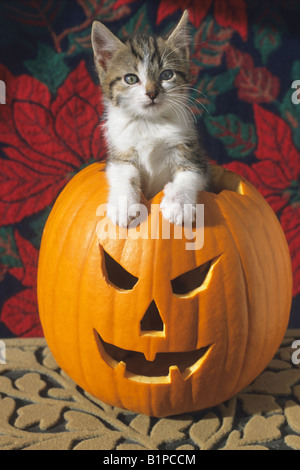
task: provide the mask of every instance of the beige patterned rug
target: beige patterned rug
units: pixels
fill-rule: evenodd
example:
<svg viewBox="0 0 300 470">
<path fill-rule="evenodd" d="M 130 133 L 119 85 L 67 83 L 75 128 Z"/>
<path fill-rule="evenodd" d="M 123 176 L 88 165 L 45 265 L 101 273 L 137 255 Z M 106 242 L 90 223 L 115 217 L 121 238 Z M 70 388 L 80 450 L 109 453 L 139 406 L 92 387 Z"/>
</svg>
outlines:
<svg viewBox="0 0 300 470">
<path fill-rule="evenodd" d="M 300 330 L 288 330 L 279 350 L 265 371 L 248 387 L 232 399 L 214 408 L 172 418 L 157 419 L 115 408 L 106 405 L 83 392 L 57 366 L 46 344 L 44 339 L 7 339 L 0 343 L 5 346 L 6 364 L 0 365 L 0 450 L 24 449 L 43 450 L 73 449 L 80 450 L 94 449 L 101 450 L 169 450 L 246 449 L 265 449 L 300 450 L 300 364 L 300 344 L 293 342 L 300 339 Z M 4 362 L 4 354 L 1 355 L 0 362 Z"/>
</svg>

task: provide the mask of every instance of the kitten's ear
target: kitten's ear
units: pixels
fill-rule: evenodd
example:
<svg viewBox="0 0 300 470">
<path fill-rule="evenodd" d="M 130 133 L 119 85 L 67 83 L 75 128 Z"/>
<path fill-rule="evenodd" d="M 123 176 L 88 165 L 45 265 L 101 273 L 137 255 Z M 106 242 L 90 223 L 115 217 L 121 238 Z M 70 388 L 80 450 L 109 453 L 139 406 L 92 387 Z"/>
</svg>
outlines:
<svg viewBox="0 0 300 470">
<path fill-rule="evenodd" d="M 92 26 L 91 39 L 94 55 L 96 63 L 100 65 L 106 71 L 109 62 L 117 50 L 125 45 L 107 28 L 99 21 L 94 21 Z"/>
<path fill-rule="evenodd" d="M 188 22 L 188 10 L 185 10 L 182 15 L 178 23 L 172 31 L 167 38 L 167 41 L 178 49 L 182 50 L 185 54 L 187 57 L 188 55 L 188 50 L 190 41 L 187 24 Z"/>
</svg>

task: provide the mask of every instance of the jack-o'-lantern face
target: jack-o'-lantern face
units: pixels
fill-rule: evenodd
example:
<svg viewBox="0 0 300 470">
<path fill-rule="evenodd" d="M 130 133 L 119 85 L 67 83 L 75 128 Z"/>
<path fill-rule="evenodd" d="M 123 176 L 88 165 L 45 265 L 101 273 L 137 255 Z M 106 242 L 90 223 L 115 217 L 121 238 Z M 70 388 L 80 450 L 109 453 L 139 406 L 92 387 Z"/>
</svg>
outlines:
<svg viewBox="0 0 300 470">
<path fill-rule="evenodd" d="M 144 353 L 121 348 L 111 343 L 105 342 L 99 333 L 95 331 L 99 349 L 102 359 L 112 368 L 120 367 L 124 368 L 124 375 L 134 381 L 163 383 L 169 381 L 171 370 L 178 369 L 182 377 L 186 378 L 196 370 L 212 345 L 208 345 L 194 350 L 179 352 L 158 352 L 153 360 L 147 360 Z M 198 294 L 205 281 L 218 258 L 209 261 L 197 267 L 170 280 L 172 294 L 180 298 L 188 299 Z M 130 291 L 134 295 L 133 291 L 138 279 L 126 270 L 102 248 L 105 267 L 104 274 L 107 283 L 112 286 L 122 295 L 128 295 Z M 139 323 L 139 335 L 155 338 L 166 338 L 168 330 L 159 312 L 154 298 L 150 303 Z"/>
<path fill-rule="evenodd" d="M 287 324 L 291 298 L 291 275 L 290 260 L 284 236 L 273 212 L 254 188 L 234 174 L 215 167 L 213 192 L 204 192 L 199 195 L 199 203 L 204 204 L 204 244 L 198 249 L 186 250 L 186 237 L 176 238 L 171 230 L 170 238 L 163 238 L 160 231 L 157 237 L 107 237 L 101 226 L 110 227 L 111 222 L 104 216 L 96 216 L 97 207 L 107 199 L 107 184 L 102 164 L 95 164 L 80 172 L 67 186 L 58 199 L 49 217 L 42 240 L 38 274 L 38 295 L 40 315 L 47 342 L 59 365 L 84 389 L 106 403 L 155 416 L 163 416 L 191 411 L 212 406 L 227 399 L 254 379 L 269 362 L 281 341 Z M 149 211 L 148 219 L 143 222 L 151 226 L 151 204 L 159 204 L 162 194 L 158 194 L 148 205 Z"/>
</svg>

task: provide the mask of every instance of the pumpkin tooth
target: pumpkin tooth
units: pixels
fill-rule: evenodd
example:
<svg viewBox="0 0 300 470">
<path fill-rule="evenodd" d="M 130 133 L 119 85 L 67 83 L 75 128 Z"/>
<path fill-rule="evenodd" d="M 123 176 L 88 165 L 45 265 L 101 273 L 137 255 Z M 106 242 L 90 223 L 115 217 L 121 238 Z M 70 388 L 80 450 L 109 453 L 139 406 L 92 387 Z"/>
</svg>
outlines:
<svg viewBox="0 0 300 470">
<path fill-rule="evenodd" d="M 145 359 L 150 362 L 153 362 L 156 358 L 156 352 L 154 351 L 149 351 L 144 353 Z"/>
<path fill-rule="evenodd" d="M 182 382 L 182 376 L 180 371 L 177 365 L 173 365 L 169 367 L 169 378 L 170 382 L 174 384 L 176 381 L 181 380 Z"/>
<path fill-rule="evenodd" d="M 120 377 L 124 377 L 126 370 L 126 363 L 124 361 L 120 361 L 117 365 L 115 369 L 116 374 Z"/>
</svg>

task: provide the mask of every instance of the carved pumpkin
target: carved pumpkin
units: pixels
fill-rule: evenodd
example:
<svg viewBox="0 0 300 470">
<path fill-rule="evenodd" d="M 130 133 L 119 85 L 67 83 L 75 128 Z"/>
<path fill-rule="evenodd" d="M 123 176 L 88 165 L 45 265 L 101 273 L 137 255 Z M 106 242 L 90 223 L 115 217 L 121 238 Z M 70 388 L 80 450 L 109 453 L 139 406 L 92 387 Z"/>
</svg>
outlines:
<svg viewBox="0 0 300 470">
<path fill-rule="evenodd" d="M 177 239 L 171 234 L 171 239 L 145 237 L 117 239 L 102 238 L 97 229 L 99 222 L 110 226 L 111 222 L 103 216 L 96 214 L 98 205 L 107 201 L 107 184 L 103 164 L 95 163 L 78 173 L 68 184 L 57 199 L 45 227 L 41 245 L 38 274 L 38 297 L 40 317 L 47 342 L 57 362 L 74 381 L 85 390 L 108 404 L 159 417 L 191 411 L 213 406 L 229 398 L 246 386 L 265 368 L 278 348 L 287 327 L 292 295 L 292 282 L 289 252 L 283 232 L 274 213 L 264 199 L 252 186 L 237 175 L 215 166 L 212 191 L 199 194 L 199 203 L 204 204 L 204 243 L 201 249 L 187 251 L 185 238 Z M 158 205 L 163 194 L 159 193 L 151 202 Z"/>
</svg>

